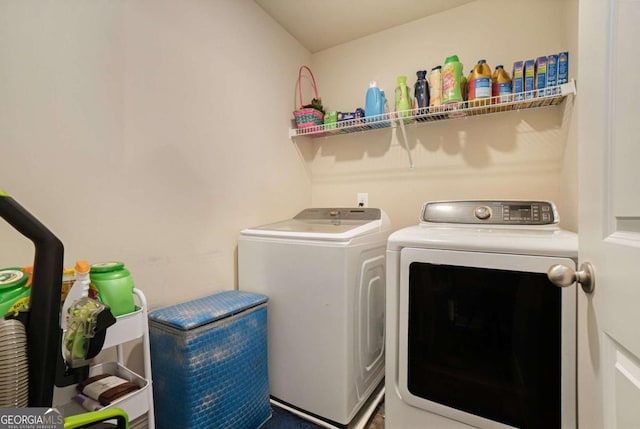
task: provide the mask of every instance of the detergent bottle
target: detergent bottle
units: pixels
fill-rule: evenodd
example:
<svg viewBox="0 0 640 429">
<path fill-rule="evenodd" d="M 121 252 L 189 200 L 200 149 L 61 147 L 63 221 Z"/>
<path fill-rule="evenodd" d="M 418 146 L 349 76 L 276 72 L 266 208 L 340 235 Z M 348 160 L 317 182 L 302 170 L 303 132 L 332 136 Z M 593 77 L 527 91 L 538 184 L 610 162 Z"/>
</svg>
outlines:
<svg viewBox="0 0 640 429">
<path fill-rule="evenodd" d="M 428 77 L 430 94 L 429 107 L 430 105 L 430 111 L 435 111 L 442 103 L 442 89 L 441 70 L 441 66 L 437 66 L 432 68 L 431 72 Z"/>
<path fill-rule="evenodd" d="M 446 105 L 450 105 L 455 108 L 460 107 L 463 101 L 462 92 L 462 63 L 458 60 L 457 54 L 446 58 L 445 63 L 442 69 L 442 103 Z"/>
<path fill-rule="evenodd" d="M 369 89 L 367 90 L 365 102 L 365 122 L 374 121 L 382 119 L 382 116 L 378 116 L 384 114 L 384 108 L 385 102 L 383 93 L 377 86 L 376 81 L 371 81 Z"/>
<path fill-rule="evenodd" d="M 466 101 L 468 96 L 468 81 L 467 77 L 463 74 L 462 73 L 461 80 L 461 85 L 462 97 L 464 101 Z"/>
<path fill-rule="evenodd" d="M 491 98 L 491 79 L 492 75 L 491 68 L 484 59 L 480 59 L 474 68 L 476 72 L 475 85 L 474 90 L 476 99 L 483 98 Z"/>
<path fill-rule="evenodd" d="M 134 283 L 131 273 L 125 267 L 124 263 L 120 262 L 105 262 L 91 265 L 90 276 L 91 282 L 98 291 L 99 300 L 109 306 L 112 314 L 116 317 L 125 314 L 131 313 L 135 311 L 135 305 L 133 295 Z"/>
<path fill-rule="evenodd" d="M 471 69 L 467 78 L 467 95 L 466 99 L 469 101 L 469 105 L 471 105 L 471 102 L 475 97 L 474 83 L 475 84 L 474 78 L 475 76 L 474 69 Z"/>
<path fill-rule="evenodd" d="M 390 111 L 388 101 L 388 99 L 386 98 L 384 90 L 381 90 L 381 93 L 384 105 L 383 114 L 382 118 L 389 119 L 390 117 Z M 377 125 L 377 127 L 381 128 L 384 127 L 388 127 L 391 125 L 390 121 L 386 120 Z"/>
<path fill-rule="evenodd" d="M 20 268 L 14 268 L 0 269 L 0 318 L 8 314 L 13 314 L 21 308 L 28 308 L 30 293 L 30 273 Z"/>
<path fill-rule="evenodd" d="M 417 71 L 417 80 L 414 86 L 414 108 L 418 114 L 425 114 L 427 113 L 430 101 L 430 96 L 429 87 L 426 78 L 427 73 L 426 69 L 421 71 Z"/>
<path fill-rule="evenodd" d="M 494 103 L 502 103 L 511 101 L 512 91 L 512 80 L 508 73 L 504 68 L 503 65 L 497 65 L 492 77 L 492 95 Z"/>
<path fill-rule="evenodd" d="M 395 108 L 398 115 L 404 117 L 411 116 L 412 102 L 410 95 L 410 90 L 406 83 L 407 77 L 405 76 L 398 76 L 397 81 L 398 85 L 395 90 Z M 405 119 L 403 123 L 408 124 L 411 120 Z"/>
<path fill-rule="evenodd" d="M 473 102 L 469 102 L 470 106 L 479 106 L 489 104 L 492 93 L 492 80 L 491 69 L 484 59 L 482 59 L 475 65 L 469 79 L 473 81 L 472 93 L 469 97 L 469 100 L 473 100 Z"/>
</svg>

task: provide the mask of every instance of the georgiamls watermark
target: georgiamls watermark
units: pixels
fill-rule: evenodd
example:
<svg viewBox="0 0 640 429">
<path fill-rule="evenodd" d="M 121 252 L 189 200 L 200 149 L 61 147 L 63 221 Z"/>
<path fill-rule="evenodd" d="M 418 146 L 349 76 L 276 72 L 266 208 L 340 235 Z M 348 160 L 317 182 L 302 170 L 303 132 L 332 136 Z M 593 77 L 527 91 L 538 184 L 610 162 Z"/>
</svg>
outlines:
<svg viewBox="0 0 640 429">
<path fill-rule="evenodd" d="M 64 429 L 64 417 L 61 411 L 56 408 L 36 407 L 30 408 L 0 408 L 0 429 Z"/>
</svg>

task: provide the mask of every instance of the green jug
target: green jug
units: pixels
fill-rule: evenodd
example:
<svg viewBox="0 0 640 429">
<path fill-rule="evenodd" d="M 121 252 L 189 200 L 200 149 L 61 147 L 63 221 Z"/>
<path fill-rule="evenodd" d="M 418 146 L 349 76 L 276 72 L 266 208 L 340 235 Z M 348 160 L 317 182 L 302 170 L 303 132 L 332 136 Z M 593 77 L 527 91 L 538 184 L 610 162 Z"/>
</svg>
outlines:
<svg viewBox="0 0 640 429">
<path fill-rule="evenodd" d="M 30 288 L 28 284 L 29 274 L 22 271 L 22 268 L 8 268 L 0 270 L 0 318 L 9 313 L 13 313 L 21 307 L 28 307 L 30 292 Z"/>
<path fill-rule="evenodd" d="M 97 290 L 99 300 L 110 307 L 112 313 L 115 317 L 133 312 L 136 309 L 133 297 L 133 293 L 134 283 L 130 272 L 124 268 L 124 263 L 120 262 L 107 262 L 92 264 L 90 272 L 90 280 Z"/>
</svg>

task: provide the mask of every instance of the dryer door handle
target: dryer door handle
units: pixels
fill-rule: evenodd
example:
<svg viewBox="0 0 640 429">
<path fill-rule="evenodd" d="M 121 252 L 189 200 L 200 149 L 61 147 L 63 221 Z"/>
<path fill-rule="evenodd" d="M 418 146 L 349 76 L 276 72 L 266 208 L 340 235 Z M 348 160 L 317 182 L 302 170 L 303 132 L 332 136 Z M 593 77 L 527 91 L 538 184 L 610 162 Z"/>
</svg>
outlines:
<svg viewBox="0 0 640 429">
<path fill-rule="evenodd" d="M 595 273 L 593 265 L 588 262 L 581 264 L 579 271 L 574 271 L 573 269 L 566 266 L 557 264 L 550 267 L 547 273 L 548 278 L 551 282 L 560 287 L 566 287 L 570 286 L 574 283 L 580 284 L 585 293 L 593 293 L 595 286 Z"/>
</svg>

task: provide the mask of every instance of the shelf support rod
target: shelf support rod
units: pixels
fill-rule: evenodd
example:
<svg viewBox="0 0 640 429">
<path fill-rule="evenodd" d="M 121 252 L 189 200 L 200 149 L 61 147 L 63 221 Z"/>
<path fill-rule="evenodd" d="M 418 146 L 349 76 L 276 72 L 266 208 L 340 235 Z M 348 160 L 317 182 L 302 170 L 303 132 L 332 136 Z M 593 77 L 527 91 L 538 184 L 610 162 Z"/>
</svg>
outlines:
<svg viewBox="0 0 640 429">
<path fill-rule="evenodd" d="M 409 160 L 409 167 L 411 170 L 414 168 L 414 164 L 412 158 L 412 157 L 408 143 L 408 140 L 406 135 L 406 131 L 404 123 L 404 121 L 400 115 L 398 115 L 399 119 L 398 121 L 400 125 L 403 140 L 405 148 L 407 152 Z"/>
</svg>

